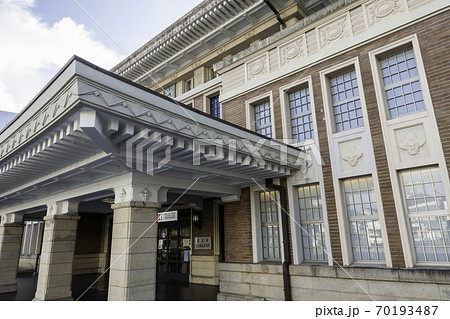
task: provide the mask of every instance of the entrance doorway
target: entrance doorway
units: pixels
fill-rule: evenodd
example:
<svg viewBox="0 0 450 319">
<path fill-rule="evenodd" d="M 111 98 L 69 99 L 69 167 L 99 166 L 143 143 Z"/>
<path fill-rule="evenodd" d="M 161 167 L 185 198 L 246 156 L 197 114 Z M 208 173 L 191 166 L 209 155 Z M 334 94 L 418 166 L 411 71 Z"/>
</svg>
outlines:
<svg viewBox="0 0 450 319">
<path fill-rule="evenodd" d="M 178 221 L 162 222 L 158 223 L 158 240 L 157 263 L 157 278 L 160 280 L 171 280 L 189 282 L 191 245 L 191 227 L 190 222 L 191 210 L 189 209 L 178 211 Z"/>
</svg>

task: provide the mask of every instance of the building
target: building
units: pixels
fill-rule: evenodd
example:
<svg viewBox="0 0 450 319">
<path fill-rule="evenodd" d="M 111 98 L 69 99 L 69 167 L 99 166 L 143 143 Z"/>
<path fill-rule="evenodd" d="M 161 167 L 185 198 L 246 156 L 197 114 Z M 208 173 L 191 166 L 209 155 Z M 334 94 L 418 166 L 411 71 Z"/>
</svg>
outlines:
<svg viewBox="0 0 450 319">
<path fill-rule="evenodd" d="M 36 300 L 70 299 L 72 276 L 78 273 L 101 273 L 109 267 L 109 300 L 154 300 L 156 278 L 219 286 L 218 300 L 450 300 L 450 185 L 449 180 L 450 146 L 448 83 L 449 63 L 443 52 L 449 45 L 449 6 L 447 1 L 429 0 L 252 1 L 204 1 L 109 72 L 75 56 L 0 136 L 0 291 L 14 291 L 22 237 L 41 232 L 41 226 L 30 228 L 37 221 L 45 219 Z"/>
<path fill-rule="evenodd" d="M 17 114 L 15 113 L 3 111 L 0 111 L 0 130 L 4 128 Z"/>
</svg>

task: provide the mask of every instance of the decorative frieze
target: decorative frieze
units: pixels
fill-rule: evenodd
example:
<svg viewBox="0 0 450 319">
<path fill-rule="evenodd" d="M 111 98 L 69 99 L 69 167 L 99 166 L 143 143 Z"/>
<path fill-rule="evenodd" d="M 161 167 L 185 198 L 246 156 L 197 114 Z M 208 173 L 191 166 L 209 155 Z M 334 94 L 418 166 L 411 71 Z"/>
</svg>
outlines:
<svg viewBox="0 0 450 319">
<path fill-rule="evenodd" d="M 57 98 L 52 101 L 42 108 L 42 111 L 35 116 L 25 125 L 5 141 L 0 144 L 0 159 L 5 157 L 17 148 L 41 131 L 45 127 L 46 127 L 56 118 L 62 113 L 74 102 L 78 99 L 78 95 L 75 92 L 75 88 L 72 86 L 66 90 Z"/>
<path fill-rule="evenodd" d="M 374 0 L 367 3 L 363 4 L 367 26 L 369 27 L 375 24 L 380 22 L 386 18 L 395 15 L 400 12 L 403 12 L 407 10 L 407 6 L 404 2 L 404 0 Z"/>
<path fill-rule="evenodd" d="M 296 59 L 307 55 L 306 44 L 305 33 L 299 37 L 294 39 L 287 43 L 279 47 L 279 55 L 280 67 Z"/>
<path fill-rule="evenodd" d="M 269 59 L 267 53 L 265 54 L 260 56 L 253 59 L 246 63 L 246 75 L 247 81 L 249 81 L 254 78 L 258 76 L 263 74 L 268 73 L 269 66 L 268 65 L 268 61 Z"/>
<path fill-rule="evenodd" d="M 334 19 L 327 23 L 317 28 L 318 36 L 319 40 L 320 48 L 324 48 L 330 45 L 339 39 L 347 38 L 352 36 L 352 30 L 350 17 L 348 12 L 346 14 Z"/>
</svg>

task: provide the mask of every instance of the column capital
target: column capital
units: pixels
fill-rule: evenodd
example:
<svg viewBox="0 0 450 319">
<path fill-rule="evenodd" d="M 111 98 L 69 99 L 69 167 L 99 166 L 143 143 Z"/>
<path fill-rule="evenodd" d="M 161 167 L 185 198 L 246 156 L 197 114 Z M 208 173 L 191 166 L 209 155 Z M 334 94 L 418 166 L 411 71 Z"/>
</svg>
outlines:
<svg viewBox="0 0 450 319">
<path fill-rule="evenodd" d="M 13 213 L 9 214 L 1 215 L 1 220 L 0 224 L 2 225 L 17 224 L 23 224 L 23 214 Z"/>
<path fill-rule="evenodd" d="M 145 202 L 139 201 L 141 202 L 132 201 L 128 201 L 130 202 L 123 202 L 115 204 L 112 204 L 111 207 L 113 210 L 118 209 L 131 207 L 134 208 L 151 208 L 158 209 L 162 206 L 161 205 L 160 203 L 150 202 Z"/>
<path fill-rule="evenodd" d="M 140 183 L 131 183 L 123 185 L 114 188 L 115 196 L 115 204 L 118 205 L 122 203 L 138 202 L 149 203 L 163 203 L 167 201 L 167 194 L 168 188 L 164 187 L 160 185 Z"/>
<path fill-rule="evenodd" d="M 75 200 L 64 200 L 66 201 L 62 201 L 52 202 L 47 204 L 47 216 L 64 215 L 78 215 L 78 207 L 80 202 Z"/>
</svg>

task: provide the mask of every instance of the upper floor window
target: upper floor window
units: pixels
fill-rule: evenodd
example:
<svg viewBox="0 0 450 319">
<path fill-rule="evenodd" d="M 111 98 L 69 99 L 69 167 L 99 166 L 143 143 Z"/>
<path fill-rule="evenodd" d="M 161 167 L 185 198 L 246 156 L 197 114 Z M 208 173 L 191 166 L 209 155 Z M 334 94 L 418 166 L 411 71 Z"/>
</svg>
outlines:
<svg viewBox="0 0 450 319">
<path fill-rule="evenodd" d="M 208 74 L 209 72 L 209 80 L 215 79 L 217 77 L 217 73 L 215 72 L 213 68 L 210 68 Z"/>
<path fill-rule="evenodd" d="M 190 79 L 186 81 L 185 84 L 185 92 L 186 92 L 190 91 L 193 87 L 193 81 L 194 80 Z"/>
<path fill-rule="evenodd" d="M 257 104 L 254 105 L 254 121 L 255 131 L 260 134 L 264 135 L 272 139 L 273 134 L 272 129 L 272 122 L 270 105 L 269 101 L 268 101 Z"/>
<path fill-rule="evenodd" d="M 221 111 L 220 110 L 220 106 L 219 95 L 216 95 L 209 98 L 210 106 L 209 104 L 210 111 L 210 115 L 214 116 L 214 117 L 218 118 L 222 117 L 220 115 Z"/>
<path fill-rule="evenodd" d="M 419 111 L 424 110 L 425 106 L 414 53 L 413 49 L 409 48 L 389 55 L 379 60 L 379 64 L 381 69 L 381 73 L 389 115 L 390 118 L 394 118 Z"/>
<path fill-rule="evenodd" d="M 290 114 L 291 126 L 292 134 L 292 138 L 298 142 L 314 138 L 313 118 L 311 112 L 311 104 L 309 91 L 309 87 L 305 87 L 293 92 L 288 94 Z"/>
<path fill-rule="evenodd" d="M 363 126 L 364 123 L 357 79 L 355 70 L 350 70 L 330 78 L 330 86 L 336 133 L 339 132 L 358 127 Z"/>
<path fill-rule="evenodd" d="M 300 217 L 301 223 L 302 236 L 303 254 L 304 260 L 313 261 L 318 260 L 322 261 L 327 259 L 325 251 L 325 233 L 322 208 L 321 195 L 319 183 L 300 187 L 297 188 L 298 196 Z"/>
<path fill-rule="evenodd" d="M 404 200 L 408 216 L 414 249 L 417 262 L 431 262 L 436 263 L 443 262 L 447 263 L 450 262 L 450 214 L 444 188 L 442 179 L 438 167 L 429 167 L 400 171 L 400 176 Z"/>
</svg>

